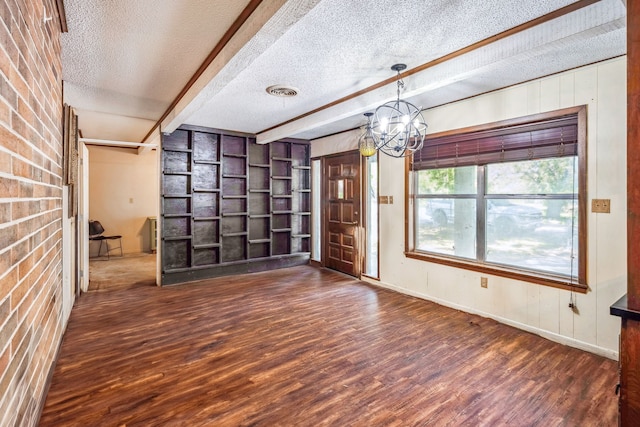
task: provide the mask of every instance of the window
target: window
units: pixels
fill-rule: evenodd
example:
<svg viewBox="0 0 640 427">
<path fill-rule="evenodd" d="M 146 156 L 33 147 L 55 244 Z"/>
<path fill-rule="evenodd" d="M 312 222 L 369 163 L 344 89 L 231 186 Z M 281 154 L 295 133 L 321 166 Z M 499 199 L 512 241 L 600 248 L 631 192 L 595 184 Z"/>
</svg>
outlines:
<svg viewBox="0 0 640 427">
<path fill-rule="evenodd" d="M 374 156 L 366 157 L 365 208 L 366 217 L 364 225 L 366 234 L 365 245 L 365 259 L 364 274 L 373 278 L 379 278 L 379 270 L 378 266 L 379 256 L 379 250 L 378 229 L 379 225 L 378 216 L 378 156 L 376 152 Z"/>
<path fill-rule="evenodd" d="M 586 289 L 586 209 L 585 106 L 514 120 L 429 138 L 422 150 L 414 154 L 410 167 L 413 201 L 412 216 L 413 220 L 412 235 L 407 237 L 409 256 L 559 287 Z"/>
<path fill-rule="evenodd" d="M 312 186 L 312 232 L 311 237 L 312 241 L 311 254 L 311 259 L 315 261 L 321 261 L 322 244 L 321 221 L 321 178 L 322 167 L 320 159 L 313 159 L 311 162 Z"/>
</svg>

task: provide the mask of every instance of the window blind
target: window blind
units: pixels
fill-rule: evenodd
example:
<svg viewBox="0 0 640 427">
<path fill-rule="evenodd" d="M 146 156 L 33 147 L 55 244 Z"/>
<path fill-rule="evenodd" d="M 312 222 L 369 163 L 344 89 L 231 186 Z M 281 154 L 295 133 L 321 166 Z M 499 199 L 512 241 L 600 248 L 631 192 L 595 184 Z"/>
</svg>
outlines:
<svg viewBox="0 0 640 427">
<path fill-rule="evenodd" d="M 430 169 L 461 166 L 480 165 L 491 163 L 539 159 L 553 157 L 576 156 L 578 148 L 577 132 L 578 118 L 577 113 L 547 120 L 511 126 L 443 136 L 431 138 L 427 135 L 423 147 L 413 155 L 412 166 L 413 170 Z"/>
</svg>

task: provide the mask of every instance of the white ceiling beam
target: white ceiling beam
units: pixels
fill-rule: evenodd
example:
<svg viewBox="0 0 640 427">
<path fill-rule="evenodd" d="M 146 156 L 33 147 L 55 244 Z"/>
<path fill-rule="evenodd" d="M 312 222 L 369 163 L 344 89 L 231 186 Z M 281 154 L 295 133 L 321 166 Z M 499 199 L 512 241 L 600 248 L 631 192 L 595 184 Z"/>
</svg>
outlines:
<svg viewBox="0 0 640 427">
<path fill-rule="evenodd" d="M 166 133 L 171 133 L 181 125 L 186 122 L 191 115 L 202 108 L 205 104 L 224 88 L 228 82 L 247 67 L 293 25 L 321 0 L 268 0 L 261 3 L 191 86 L 164 119 L 161 124 L 161 132 Z"/>
<path fill-rule="evenodd" d="M 159 131 L 155 131 L 148 139 L 147 137 L 147 142 L 138 147 L 138 155 L 146 153 L 161 146 L 161 134 Z"/>
<path fill-rule="evenodd" d="M 416 102 L 412 97 L 428 96 L 429 92 L 458 82 L 467 80 L 490 69 L 506 69 L 521 62 L 523 58 L 531 57 L 549 50 L 554 51 L 569 41 L 589 40 L 597 36 L 619 30 L 625 26 L 625 17 L 615 18 L 615 8 L 610 11 L 611 5 L 597 4 L 602 10 L 609 11 L 609 16 L 596 15 L 599 22 L 589 22 L 585 17 L 590 11 L 582 9 L 532 27 L 486 44 L 482 43 L 479 47 L 462 55 L 455 55 L 445 61 L 435 61 L 434 65 L 423 69 L 404 78 L 406 87 L 401 94 L 401 98 Z M 341 120 L 374 110 L 379 105 L 395 98 L 396 84 L 392 83 L 343 101 L 260 132 L 256 136 L 256 143 L 263 144 L 293 136 L 316 129 Z M 367 121 L 362 117 L 361 126 Z M 424 104 L 416 103 L 421 108 Z"/>
<path fill-rule="evenodd" d="M 156 149 L 158 145 L 154 144 L 128 141 L 108 140 L 103 139 L 83 138 L 79 138 L 79 141 L 84 143 L 88 145 L 105 146 L 111 146 L 129 148 L 145 148 L 145 150 Z"/>
</svg>

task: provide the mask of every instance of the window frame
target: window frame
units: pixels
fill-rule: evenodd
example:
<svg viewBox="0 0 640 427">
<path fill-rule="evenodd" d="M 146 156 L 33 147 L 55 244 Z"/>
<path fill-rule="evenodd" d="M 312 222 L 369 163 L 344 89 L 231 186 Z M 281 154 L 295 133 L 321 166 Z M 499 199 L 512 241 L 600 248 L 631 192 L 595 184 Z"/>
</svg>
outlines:
<svg viewBox="0 0 640 427">
<path fill-rule="evenodd" d="M 415 259 L 513 279 L 583 293 L 589 291 L 587 272 L 588 253 L 587 236 L 588 223 L 587 210 L 587 202 L 588 198 L 587 187 L 587 106 L 583 105 L 523 117 L 442 132 L 430 135 L 424 143 L 428 144 L 428 138 L 465 134 L 472 134 L 494 129 L 514 127 L 571 115 L 577 115 L 578 189 L 578 268 L 577 277 L 571 278 L 565 276 L 528 271 L 514 267 L 501 266 L 494 264 L 488 264 L 479 260 L 470 260 L 452 256 L 424 252 L 416 250 L 415 233 L 415 219 L 414 208 L 416 201 L 416 179 L 417 173 L 411 170 L 411 158 L 406 158 L 405 163 L 405 249 L 404 253 L 407 258 Z"/>
</svg>

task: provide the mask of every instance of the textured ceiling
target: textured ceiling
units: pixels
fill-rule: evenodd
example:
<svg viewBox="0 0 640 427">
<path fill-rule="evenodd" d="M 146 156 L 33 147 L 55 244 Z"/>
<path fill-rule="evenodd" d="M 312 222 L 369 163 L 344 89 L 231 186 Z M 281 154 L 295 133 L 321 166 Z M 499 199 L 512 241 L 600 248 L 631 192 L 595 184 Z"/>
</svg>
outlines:
<svg viewBox="0 0 640 427">
<path fill-rule="evenodd" d="M 363 124 L 362 113 L 395 96 L 395 84 L 391 84 L 283 125 L 278 125 L 394 76 L 389 66 L 402 61 L 411 69 L 575 2 L 566 0 L 541 0 L 529 3 L 518 0 L 471 1 L 467 0 L 371 0 L 366 2 L 337 0 L 287 0 L 248 41 L 201 82 L 198 92 L 184 101 L 162 127 L 170 131 L 182 123 L 254 133 L 263 141 L 289 136 L 313 139 Z M 63 35 L 63 72 L 66 101 L 82 110 L 158 120 L 248 2 L 228 0 L 136 1 L 65 0 L 70 33 Z M 626 53 L 625 8 L 622 0 L 604 0 L 406 77 L 404 97 L 426 108 L 620 55 Z M 269 96 L 264 89 L 272 84 L 288 84 L 300 89 L 298 97 L 286 99 Z"/>
<path fill-rule="evenodd" d="M 69 32 L 62 35 L 63 78 L 65 82 L 65 98 L 68 103 L 78 108 L 106 113 L 157 120 L 178 94 L 247 4 L 247 0 L 64 0 Z"/>
</svg>

